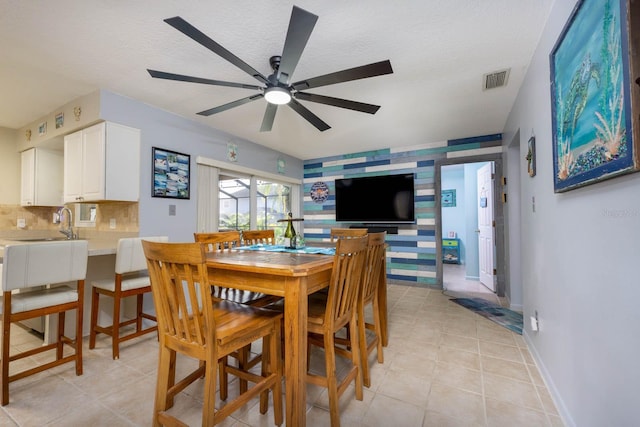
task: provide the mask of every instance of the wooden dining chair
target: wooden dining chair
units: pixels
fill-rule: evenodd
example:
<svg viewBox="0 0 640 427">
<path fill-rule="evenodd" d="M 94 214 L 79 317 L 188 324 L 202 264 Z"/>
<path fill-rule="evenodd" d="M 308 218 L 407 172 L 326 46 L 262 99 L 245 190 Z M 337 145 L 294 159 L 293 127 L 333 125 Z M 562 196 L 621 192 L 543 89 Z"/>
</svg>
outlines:
<svg viewBox="0 0 640 427">
<path fill-rule="evenodd" d="M 380 278 L 381 274 L 386 274 L 386 267 L 385 242 L 386 232 L 379 232 L 377 233 L 369 233 L 368 238 L 367 253 L 362 280 L 360 296 L 358 299 L 357 309 L 358 329 L 360 344 L 362 363 L 363 386 L 370 387 L 371 381 L 368 359 L 368 355 L 372 352 L 374 348 L 377 349 L 377 363 L 384 363 L 382 343 L 381 317 L 379 299 L 379 294 Z M 373 323 L 367 323 L 365 317 L 365 308 L 370 305 L 372 309 Z M 373 338 L 367 341 L 367 330 L 373 331 Z"/>
<path fill-rule="evenodd" d="M 355 394 L 357 400 L 363 400 L 363 388 L 361 372 L 361 360 L 356 319 L 356 311 L 365 260 L 367 252 L 367 236 L 337 240 L 328 294 L 316 293 L 309 297 L 308 316 L 308 329 L 309 333 L 308 344 L 324 347 L 325 355 L 326 377 L 312 373 L 307 365 L 306 382 L 328 388 L 331 426 L 336 427 L 340 426 L 339 399 L 351 382 L 355 380 Z M 341 380 L 337 377 L 336 354 L 351 360 L 351 366 Z M 335 333 L 348 325 L 350 330 L 349 341 L 346 346 L 339 345 L 335 339 Z"/>
<path fill-rule="evenodd" d="M 120 343 L 157 331 L 156 318 L 153 314 L 143 312 L 144 295 L 152 293 L 147 270 L 146 259 L 143 252 L 141 243 L 143 239 L 152 241 L 167 242 L 168 236 L 155 236 L 151 237 L 119 238 L 116 250 L 115 273 L 113 278 L 92 281 L 92 294 L 89 349 L 95 349 L 97 334 L 104 334 L 111 337 L 112 351 L 113 360 L 119 359 Z M 112 298 L 113 302 L 113 308 L 110 325 L 99 325 L 100 296 Z M 122 306 L 124 298 L 136 296 L 136 316 L 130 319 L 122 320 L 121 315 Z M 121 334 L 122 329 L 135 323 L 135 330 Z M 143 324 L 144 319 L 154 323 L 145 328 Z"/>
<path fill-rule="evenodd" d="M 365 236 L 369 231 L 365 228 L 331 228 L 330 233 L 330 237 L 332 243 L 342 238 L 347 238 L 360 237 Z"/>
<path fill-rule="evenodd" d="M 261 293 L 235 289 L 218 286 L 211 286 L 212 297 L 217 300 L 227 300 L 256 307 L 264 307 L 281 300 L 281 298 L 276 296 Z M 217 253 L 231 250 L 241 245 L 240 231 L 225 231 L 223 232 L 199 233 L 194 233 L 194 238 L 196 242 L 203 243 L 207 253 Z M 260 363 L 261 359 L 261 353 L 251 357 L 251 346 L 247 345 L 246 347 L 230 354 L 233 357 L 238 360 L 238 365 L 239 369 L 248 370 Z M 227 377 L 221 371 L 220 386 L 222 396 L 226 395 L 227 391 Z M 239 388 L 241 393 L 247 390 L 248 384 L 245 380 L 239 379 Z"/>
<path fill-rule="evenodd" d="M 283 419 L 282 396 L 282 366 L 280 358 L 280 326 L 282 314 L 275 311 L 253 307 L 225 300 L 214 302 L 210 295 L 204 246 L 198 243 L 164 243 L 143 241 L 142 245 L 146 256 L 158 321 L 159 341 L 159 364 L 153 416 L 153 426 L 168 425 L 185 425 L 166 411 L 173 406 L 174 397 L 191 383 L 204 377 L 204 393 L 202 419 L 202 426 L 214 426 L 259 395 L 261 414 L 267 413 L 269 389 L 273 397 L 274 423 L 281 426 Z M 247 372 L 224 363 L 228 355 L 259 339 L 263 339 L 263 347 L 267 353 L 263 354 L 263 368 L 260 374 Z M 254 384 L 251 388 L 219 407 L 215 408 L 216 370 L 227 372 Z M 199 368 L 176 382 L 176 363 L 177 352 L 201 361 Z"/>
<path fill-rule="evenodd" d="M 246 246 L 258 244 L 269 245 L 275 245 L 275 233 L 273 229 L 268 229 L 266 230 L 246 230 L 242 232 L 242 246 Z"/>
<path fill-rule="evenodd" d="M 241 236 L 239 231 L 224 231 L 222 232 L 198 233 L 194 233 L 194 238 L 196 242 L 205 244 L 205 251 L 208 253 L 218 253 L 233 250 L 241 245 Z M 246 291 L 218 286 L 212 287 L 212 294 L 214 298 L 225 299 L 240 303 L 263 307 L 280 299 L 277 297 L 261 293 Z"/>
<path fill-rule="evenodd" d="M 88 243 L 85 239 L 54 242 L 8 245 L 4 247 L 3 261 L 0 265 L 0 274 L 3 293 L 0 308 L 2 312 L 1 389 L 1 406 L 9 404 L 9 383 L 74 360 L 76 375 L 82 375 L 82 336 L 84 292 L 84 283 L 87 269 Z M 33 348 L 21 346 L 11 347 L 11 323 L 58 313 L 57 328 L 52 334 L 56 341 Z M 71 338 L 65 335 L 65 312 L 75 310 L 76 315 L 75 324 L 75 337 Z M 27 368 L 20 371 L 10 370 L 10 362 L 24 361 L 28 356 Z M 55 349 L 55 359 L 44 363 L 42 357 L 30 357 Z M 65 345 L 73 349 L 73 354 L 65 353 Z M 75 282 L 76 286 L 69 286 L 69 282 Z"/>
</svg>

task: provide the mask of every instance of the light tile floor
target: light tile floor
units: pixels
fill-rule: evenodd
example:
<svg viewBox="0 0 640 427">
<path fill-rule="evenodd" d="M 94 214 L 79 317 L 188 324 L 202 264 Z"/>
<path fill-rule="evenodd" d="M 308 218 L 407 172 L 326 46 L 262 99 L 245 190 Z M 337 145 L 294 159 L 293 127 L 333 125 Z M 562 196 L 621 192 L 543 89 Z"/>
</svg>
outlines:
<svg viewBox="0 0 640 427">
<path fill-rule="evenodd" d="M 372 386 L 364 392 L 363 402 L 355 400 L 352 386 L 340 399 L 342 426 L 384 427 L 457 426 L 561 426 L 562 422 L 522 337 L 451 302 L 442 291 L 397 285 L 388 285 L 390 343 L 384 350 L 384 364 L 376 364 L 375 350 L 369 357 L 372 368 Z M 157 355 L 157 342 L 154 336 L 124 343 L 119 361 L 112 360 L 109 341 L 99 339 L 96 350 L 89 350 L 86 339 L 84 349 L 84 374 L 76 377 L 73 364 L 67 364 L 10 384 L 10 403 L 0 409 L 0 426 L 151 426 Z M 202 402 L 202 388 L 200 380 L 178 396 L 172 411 L 190 425 L 199 425 Z M 313 386 L 307 386 L 307 426 L 329 426 L 327 390 Z M 259 413 L 258 402 L 254 401 L 223 422 L 221 426 L 273 426 L 272 410 L 264 416 Z M 34 336 L 14 326 L 14 346 L 19 347 L 38 341 Z M 311 366 L 322 368 L 323 362 L 321 350 L 313 350 Z M 195 366 L 191 360 L 179 359 L 179 372 Z M 231 383 L 230 394 L 237 390 L 236 383 Z M 492 293 L 484 292 L 486 298 L 496 298 Z"/>
</svg>

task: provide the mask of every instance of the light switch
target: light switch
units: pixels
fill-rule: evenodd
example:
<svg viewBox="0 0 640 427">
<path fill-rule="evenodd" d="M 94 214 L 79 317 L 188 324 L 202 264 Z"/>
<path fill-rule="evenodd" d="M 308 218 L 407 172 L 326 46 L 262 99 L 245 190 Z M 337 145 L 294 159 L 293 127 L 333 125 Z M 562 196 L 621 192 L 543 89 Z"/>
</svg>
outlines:
<svg viewBox="0 0 640 427">
<path fill-rule="evenodd" d="M 116 220 L 115 218 L 111 218 L 109 222 L 109 225 L 110 229 L 115 229 L 116 227 Z"/>
<path fill-rule="evenodd" d="M 25 228 L 26 226 L 26 220 L 24 218 L 21 218 L 17 219 L 17 227 L 20 228 Z"/>
<path fill-rule="evenodd" d="M 176 205 L 172 204 L 170 205 L 169 206 L 169 216 L 176 216 Z"/>
</svg>

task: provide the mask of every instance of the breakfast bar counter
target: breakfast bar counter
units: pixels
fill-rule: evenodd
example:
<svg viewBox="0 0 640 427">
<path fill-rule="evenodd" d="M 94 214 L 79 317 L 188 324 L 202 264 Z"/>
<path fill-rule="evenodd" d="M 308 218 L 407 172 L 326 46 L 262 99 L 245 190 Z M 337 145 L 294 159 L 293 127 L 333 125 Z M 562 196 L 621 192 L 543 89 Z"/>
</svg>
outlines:
<svg viewBox="0 0 640 427">
<path fill-rule="evenodd" d="M 83 308 L 84 313 L 83 320 L 83 335 L 88 337 L 90 328 L 91 290 L 91 283 L 94 281 L 113 277 L 115 273 L 115 257 L 118 240 L 122 237 L 129 237 L 132 233 L 102 233 L 108 236 L 88 236 L 88 255 Z M 25 244 L 36 242 L 46 242 L 49 237 L 54 240 L 60 240 L 58 236 L 48 236 L 44 234 L 23 234 L 19 235 L 11 234 L 0 237 L 0 264 L 4 254 L 4 246 L 8 245 Z M 110 324 L 113 310 L 113 306 L 106 303 L 101 305 L 99 316 L 99 324 Z M 48 316 L 44 323 L 44 341 L 49 343 L 49 331 L 55 330 L 56 316 Z M 122 311 L 124 317 L 130 317 L 132 312 L 135 312 L 135 301 L 126 301 Z M 65 329 L 69 334 L 73 330 L 75 319 L 75 313 L 69 313 L 65 320 Z M 153 304 L 150 300 L 145 304 Z"/>
</svg>

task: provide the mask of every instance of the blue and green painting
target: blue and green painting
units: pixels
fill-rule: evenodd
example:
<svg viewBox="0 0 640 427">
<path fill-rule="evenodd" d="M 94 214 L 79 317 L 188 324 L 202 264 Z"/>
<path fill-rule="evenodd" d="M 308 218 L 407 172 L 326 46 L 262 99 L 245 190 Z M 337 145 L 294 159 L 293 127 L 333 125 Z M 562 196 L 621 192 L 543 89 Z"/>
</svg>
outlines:
<svg viewBox="0 0 640 427">
<path fill-rule="evenodd" d="M 622 0 L 581 0 L 576 7 L 551 54 L 551 78 L 554 154 L 554 187 L 556 192 L 564 191 L 631 171 L 634 167 L 634 156 L 631 131 L 627 29 L 626 24 L 626 2 Z"/>
</svg>

